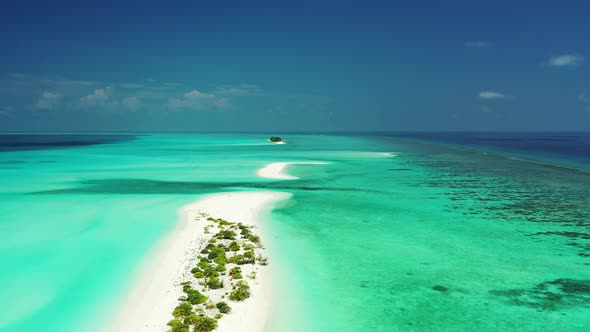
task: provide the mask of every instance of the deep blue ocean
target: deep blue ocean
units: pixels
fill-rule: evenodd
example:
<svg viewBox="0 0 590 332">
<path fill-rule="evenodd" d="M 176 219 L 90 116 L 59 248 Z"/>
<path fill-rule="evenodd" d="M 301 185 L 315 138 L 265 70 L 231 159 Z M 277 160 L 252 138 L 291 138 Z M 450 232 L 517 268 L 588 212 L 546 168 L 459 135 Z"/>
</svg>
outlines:
<svg viewBox="0 0 590 332">
<path fill-rule="evenodd" d="M 390 136 L 424 141 L 466 149 L 470 149 L 493 153 L 509 157 L 521 158 L 525 160 L 543 162 L 560 166 L 567 166 L 586 170 L 590 170 L 590 133 L 565 132 L 535 133 L 481 133 L 460 132 L 456 133 L 411 133 L 389 134 Z"/>
</svg>

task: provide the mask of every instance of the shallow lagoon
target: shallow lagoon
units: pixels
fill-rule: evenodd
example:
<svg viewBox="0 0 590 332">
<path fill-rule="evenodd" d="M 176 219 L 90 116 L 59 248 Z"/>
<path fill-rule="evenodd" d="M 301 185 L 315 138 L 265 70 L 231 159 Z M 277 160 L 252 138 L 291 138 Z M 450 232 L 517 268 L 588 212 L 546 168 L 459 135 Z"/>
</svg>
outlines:
<svg viewBox="0 0 590 332">
<path fill-rule="evenodd" d="M 176 209 L 206 193 L 231 190 L 269 189 L 294 193 L 292 201 L 282 203 L 264 219 L 263 230 L 270 235 L 277 303 L 268 331 L 322 331 L 467 330 L 537 330 L 574 331 L 590 324 L 590 223 L 590 175 L 565 168 L 551 167 L 478 152 L 393 137 L 288 135 L 286 145 L 267 145 L 264 135 L 155 135 L 128 136 L 105 144 L 49 147 L 0 153 L 0 261 L 0 307 L 0 329 L 7 331 L 33 330 L 60 331 L 92 330 L 100 325 L 127 286 L 131 273 L 143 256 L 176 223 Z M 328 161 L 331 165 L 293 165 L 287 169 L 301 180 L 277 181 L 256 178 L 256 169 L 274 161 Z"/>
</svg>

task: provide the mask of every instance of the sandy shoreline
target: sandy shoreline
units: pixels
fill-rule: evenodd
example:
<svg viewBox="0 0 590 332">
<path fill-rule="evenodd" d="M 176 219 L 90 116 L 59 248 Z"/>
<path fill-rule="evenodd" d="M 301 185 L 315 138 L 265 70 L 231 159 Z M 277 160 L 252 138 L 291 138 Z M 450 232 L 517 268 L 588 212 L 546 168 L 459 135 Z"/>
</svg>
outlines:
<svg viewBox="0 0 590 332">
<path fill-rule="evenodd" d="M 264 178 L 286 180 L 295 180 L 300 178 L 290 175 L 286 172 L 286 168 L 290 165 L 325 165 L 329 163 L 323 162 L 278 162 L 276 163 L 271 163 L 262 168 L 257 171 L 257 176 Z"/>
<path fill-rule="evenodd" d="M 172 319 L 172 311 L 179 303 L 178 298 L 184 295 L 180 283 L 192 277 L 190 270 L 197 262 L 197 257 L 206 237 L 204 222 L 199 222 L 199 215 L 204 213 L 213 217 L 254 226 L 258 226 L 260 214 L 274 203 L 292 197 L 287 193 L 264 191 L 230 192 L 207 195 L 197 201 L 179 209 L 179 220 L 175 228 L 160 241 L 146 257 L 136 273 L 129 291 L 121 302 L 113 318 L 105 328 L 105 332 L 125 331 L 152 332 L 161 332 L 170 329 L 166 324 Z M 231 302 L 232 312 L 219 320 L 219 325 L 216 331 L 223 332 L 248 331 L 253 332 L 263 331 L 271 310 L 271 283 L 267 266 L 259 266 L 256 279 L 250 283 L 252 297 L 242 303 Z M 256 172 L 259 177 L 284 180 L 298 179 L 286 173 L 286 168 L 293 164 L 328 164 L 323 162 L 280 162 L 268 164 Z M 258 232 L 264 245 L 265 241 L 264 235 Z"/>
<path fill-rule="evenodd" d="M 257 225 L 260 213 L 269 207 L 272 203 L 289 198 L 291 194 L 274 192 L 235 192 L 208 195 L 193 203 L 179 209 L 179 222 L 173 231 L 167 235 L 145 259 L 134 280 L 129 293 L 123 301 L 113 320 L 104 330 L 109 332 L 118 331 L 134 331 L 159 332 L 168 330 L 167 322 L 172 318 L 171 312 L 179 303 L 178 298 L 183 295 L 180 283 L 191 276 L 190 270 L 196 262 L 200 243 L 199 239 L 204 239 L 204 224 L 194 220 L 201 213 L 206 213 L 212 216 L 250 225 Z M 232 303 L 232 313 L 222 318 L 216 331 L 224 332 L 237 331 L 262 331 L 267 321 L 270 308 L 270 282 L 266 266 L 260 266 L 258 276 L 251 284 L 252 297 L 243 303 Z M 260 234 L 264 243 L 264 236 Z"/>
</svg>

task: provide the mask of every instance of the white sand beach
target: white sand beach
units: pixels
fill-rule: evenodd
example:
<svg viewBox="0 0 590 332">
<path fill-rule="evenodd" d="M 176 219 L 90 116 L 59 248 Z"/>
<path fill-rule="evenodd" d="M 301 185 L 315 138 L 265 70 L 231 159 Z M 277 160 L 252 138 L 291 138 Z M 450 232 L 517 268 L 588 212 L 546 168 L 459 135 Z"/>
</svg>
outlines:
<svg viewBox="0 0 590 332">
<path fill-rule="evenodd" d="M 160 332 L 168 330 L 167 322 L 173 318 L 171 312 L 179 303 L 178 298 L 183 295 L 181 283 L 191 276 L 190 270 L 195 265 L 199 248 L 205 235 L 204 223 L 196 220 L 200 213 L 205 213 L 216 218 L 221 218 L 234 222 L 239 222 L 250 225 L 258 225 L 260 213 L 272 203 L 289 198 L 291 194 L 272 192 L 235 192 L 208 195 L 197 201 L 180 209 L 179 222 L 175 229 L 162 240 L 145 260 L 132 284 L 129 295 L 124 299 L 112 322 L 106 327 L 105 331 L 131 331 Z M 262 331 L 267 321 L 270 310 L 270 280 L 267 266 L 259 266 L 256 279 L 250 282 L 252 297 L 241 303 L 231 302 L 232 312 L 220 319 L 217 331 L 223 332 L 248 331 Z M 264 234 L 259 234 L 264 244 L 265 242 Z"/>
<path fill-rule="evenodd" d="M 300 178 L 290 175 L 286 173 L 286 168 L 290 165 L 324 165 L 329 163 L 323 162 L 278 162 L 276 163 L 270 163 L 265 166 L 257 171 L 257 176 L 264 178 L 286 180 L 295 180 Z"/>
</svg>

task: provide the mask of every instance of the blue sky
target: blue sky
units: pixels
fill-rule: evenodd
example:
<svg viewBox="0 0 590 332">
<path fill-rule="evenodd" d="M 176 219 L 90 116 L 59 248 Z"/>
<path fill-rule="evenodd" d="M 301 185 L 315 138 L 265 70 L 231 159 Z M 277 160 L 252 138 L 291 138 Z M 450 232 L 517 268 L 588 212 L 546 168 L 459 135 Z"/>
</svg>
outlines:
<svg viewBox="0 0 590 332">
<path fill-rule="evenodd" d="M 318 1 L 215 1 L 167 2 L 137 1 L 124 3 L 106 1 L 84 4 L 77 2 L 22 1 L 11 5 L 3 3 L 0 8 L 0 131 L 324 131 L 469 130 L 590 130 L 590 5 L 582 1 L 355 1 L 322 2 Z"/>
</svg>

